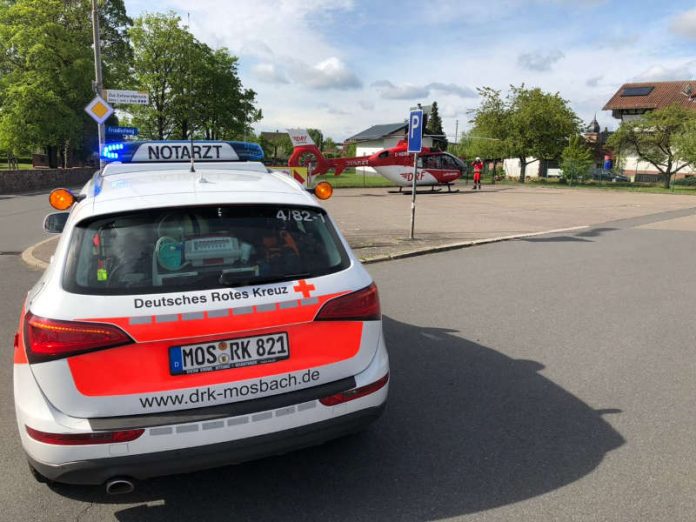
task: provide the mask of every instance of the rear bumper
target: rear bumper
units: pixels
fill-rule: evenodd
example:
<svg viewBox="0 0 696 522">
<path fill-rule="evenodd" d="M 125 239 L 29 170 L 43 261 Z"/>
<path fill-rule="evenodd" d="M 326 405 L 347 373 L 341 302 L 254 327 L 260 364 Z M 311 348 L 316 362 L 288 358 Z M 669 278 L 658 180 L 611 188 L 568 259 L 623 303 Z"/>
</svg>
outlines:
<svg viewBox="0 0 696 522">
<path fill-rule="evenodd" d="M 73 484 L 88 485 L 99 485 L 114 477 L 128 477 L 141 480 L 157 476 L 189 472 L 235 464 L 268 456 L 281 454 L 306 447 L 317 445 L 342 436 L 359 431 L 377 419 L 385 408 L 383 404 L 327 420 L 294 428 L 249 438 L 208 445 L 151 453 L 101 459 L 76 461 L 57 465 L 41 463 L 29 457 L 30 464 L 41 474 L 51 481 Z"/>
</svg>

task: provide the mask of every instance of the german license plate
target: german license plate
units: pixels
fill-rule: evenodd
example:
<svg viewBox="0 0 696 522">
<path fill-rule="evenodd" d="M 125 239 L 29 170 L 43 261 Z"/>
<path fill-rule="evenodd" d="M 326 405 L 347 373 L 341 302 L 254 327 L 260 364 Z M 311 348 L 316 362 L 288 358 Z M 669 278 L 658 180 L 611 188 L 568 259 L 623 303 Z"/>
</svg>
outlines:
<svg viewBox="0 0 696 522">
<path fill-rule="evenodd" d="M 289 358 L 289 344 L 286 332 L 272 334 L 180 346 L 169 347 L 169 357 L 170 371 L 171 375 L 189 374 L 270 363 Z"/>
</svg>

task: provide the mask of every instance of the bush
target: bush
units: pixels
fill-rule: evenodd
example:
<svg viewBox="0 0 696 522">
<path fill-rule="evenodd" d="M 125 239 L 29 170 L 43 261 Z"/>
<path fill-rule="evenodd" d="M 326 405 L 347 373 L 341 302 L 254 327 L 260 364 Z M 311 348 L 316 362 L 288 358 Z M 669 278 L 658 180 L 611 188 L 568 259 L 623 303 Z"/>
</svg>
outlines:
<svg viewBox="0 0 696 522">
<path fill-rule="evenodd" d="M 690 176 L 680 179 L 674 180 L 673 184 L 676 186 L 692 186 L 696 187 L 696 176 Z"/>
</svg>

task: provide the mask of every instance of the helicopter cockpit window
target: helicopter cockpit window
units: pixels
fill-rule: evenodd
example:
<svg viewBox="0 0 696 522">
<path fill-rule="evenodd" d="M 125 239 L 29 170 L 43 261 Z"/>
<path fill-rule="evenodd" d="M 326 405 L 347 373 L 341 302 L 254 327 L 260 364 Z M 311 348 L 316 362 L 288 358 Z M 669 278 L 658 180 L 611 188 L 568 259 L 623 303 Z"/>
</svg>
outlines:
<svg viewBox="0 0 696 522">
<path fill-rule="evenodd" d="M 441 155 L 429 155 L 423 157 L 423 167 L 425 168 L 438 169 L 442 168 L 441 159 Z"/>
<path fill-rule="evenodd" d="M 389 151 L 383 151 L 377 156 L 381 159 L 387 158 L 389 155 Z"/>
<path fill-rule="evenodd" d="M 67 291 L 84 294 L 111 295 L 157 293 L 261 284 L 265 281 L 280 281 L 297 279 L 298 273 L 307 278 L 336 272 L 348 268 L 350 261 L 327 215 L 319 208 L 281 205 L 228 205 L 158 209 L 99 217 L 77 225 L 71 240 L 71 252 L 62 281 Z"/>
<path fill-rule="evenodd" d="M 442 168 L 449 169 L 459 169 L 461 165 L 459 165 L 454 157 L 447 154 L 446 154 L 441 157 L 442 164 Z"/>
</svg>

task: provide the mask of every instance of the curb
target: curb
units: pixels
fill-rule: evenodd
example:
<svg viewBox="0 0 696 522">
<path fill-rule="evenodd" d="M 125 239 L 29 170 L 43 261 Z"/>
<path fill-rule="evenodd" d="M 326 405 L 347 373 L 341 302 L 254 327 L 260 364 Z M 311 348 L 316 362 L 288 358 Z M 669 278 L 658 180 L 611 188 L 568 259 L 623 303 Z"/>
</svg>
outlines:
<svg viewBox="0 0 696 522">
<path fill-rule="evenodd" d="M 433 247 L 426 247 L 410 251 L 394 254 L 387 254 L 364 258 L 359 259 L 364 264 L 369 264 L 413 257 L 434 253 L 444 252 L 459 249 L 480 245 L 530 237 L 555 233 L 575 231 L 589 228 L 589 225 L 571 227 L 559 229 L 555 229 L 538 232 L 488 238 L 469 241 L 452 243 Z"/>
<path fill-rule="evenodd" d="M 24 262 L 28 265 L 33 268 L 45 270 L 50 264 L 35 257 L 33 254 L 36 249 L 50 241 L 53 241 L 57 238 L 54 236 L 46 239 L 29 247 L 22 252 L 21 257 Z"/>
<path fill-rule="evenodd" d="M 396 254 L 387 254 L 364 258 L 359 259 L 364 264 L 369 264 L 419 256 L 432 253 L 436 253 L 465 248 L 479 245 L 506 241 L 555 233 L 575 231 L 589 228 L 589 225 L 584 225 L 566 228 L 549 230 L 538 232 L 488 238 L 469 241 L 452 243 L 433 247 L 426 247 Z M 34 250 L 39 247 L 50 241 L 55 240 L 55 237 L 50 237 L 30 247 L 23 251 L 21 256 L 23 261 L 31 267 L 44 270 L 49 266 L 49 264 L 37 258 L 33 254 Z"/>
</svg>

